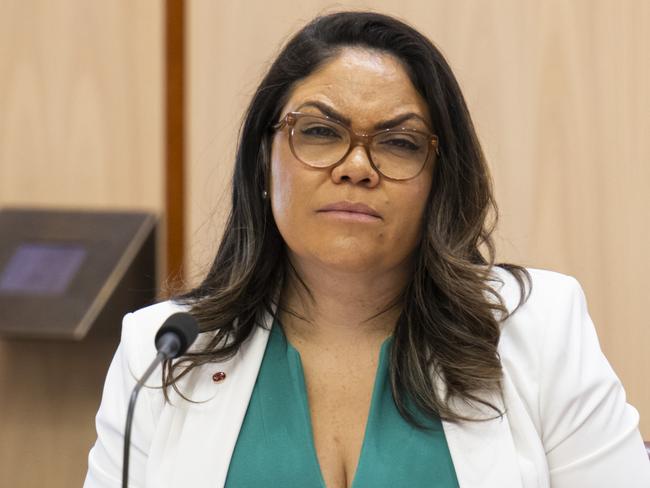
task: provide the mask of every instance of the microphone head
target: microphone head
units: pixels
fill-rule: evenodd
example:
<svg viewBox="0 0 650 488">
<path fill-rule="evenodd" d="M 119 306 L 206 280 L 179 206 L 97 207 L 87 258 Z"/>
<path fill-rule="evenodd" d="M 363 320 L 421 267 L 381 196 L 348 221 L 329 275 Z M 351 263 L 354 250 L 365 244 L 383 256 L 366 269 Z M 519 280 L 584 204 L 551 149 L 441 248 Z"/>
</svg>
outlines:
<svg viewBox="0 0 650 488">
<path fill-rule="evenodd" d="M 195 319 L 191 314 L 184 312 L 177 312 L 168 317 L 156 334 L 155 341 L 157 348 L 161 337 L 166 334 L 172 334 L 180 341 L 180 346 L 178 350 L 173 356 L 174 358 L 183 354 L 195 340 L 199 332 L 199 328 Z"/>
</svg>

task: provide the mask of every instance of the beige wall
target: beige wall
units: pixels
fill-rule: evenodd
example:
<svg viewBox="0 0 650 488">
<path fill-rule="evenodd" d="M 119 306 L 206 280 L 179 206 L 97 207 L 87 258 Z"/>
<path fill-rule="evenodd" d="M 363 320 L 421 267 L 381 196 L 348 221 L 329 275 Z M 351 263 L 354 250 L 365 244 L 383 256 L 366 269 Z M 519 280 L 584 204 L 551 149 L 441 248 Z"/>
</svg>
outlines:
<svg viewBox="0 0 650 488">
<path fill-rule="evenodd" d="M 159 1 L 133 2 L 126 0 L 103 2 L 68 0 L 61 2 L 37 2 L 33 0 L 0 0 L 0 33 L 0 205 L 54 205 L 70 207 L 116 208 L 137 207 L 158 211 L 163 207 L 162 136 L 162 7 Z"/>
<path fill-rule="evenodd" d="M 161 212 L 163 208 L 163 33 L 162 2 L 156 0 L 66 1 L 0 0 L 0 205 L 87 207 L 98 209 L 135 208 Z M 81 486 L 87 467 L 87 453 L 95 438 L 94 419 L 107 366 L 118 340 L 119 321 L 112 332 L 87 338 L 83 343 L 56 343 L 0 340 L 0 487 L 30 488 L 40 486 L 59 488 Z"/>
<path fill-rule="evenodd" d="M 429 36 L 445 53 L 462 85 L 492 167 L 501 214 L 499 258 L 573 274 L 582 282 L 604 351 L 626 387 L 630 401 L 642 412 L 641 428 L 645 437 L 650 439 L 650 394 L 645 377 L 650 373 L 650 330 L 646 310 L 650 264 L 647 250 L 650 239 L 650 197 L 647 190 L 650 174 L 650 62 L 647 52 L 650 41 L 650 3 L 644 0 L 610 1 L 575 0 L 426 1 L 320 2 L 314 0 L 270 2 L 261 0 L 227 3 L 206 0 L 191 2 L 189 16 L 189 117 L 188 192 L 191 196 L 188 212 L 188 265 L 196 281 L 215 251 L 229 197 L 228 188 L 237 131 L 244 109 L 260 77 L 284 40 L 316 13 L 370 5 L 380 11 L 402 17 Z"/>
</svg>

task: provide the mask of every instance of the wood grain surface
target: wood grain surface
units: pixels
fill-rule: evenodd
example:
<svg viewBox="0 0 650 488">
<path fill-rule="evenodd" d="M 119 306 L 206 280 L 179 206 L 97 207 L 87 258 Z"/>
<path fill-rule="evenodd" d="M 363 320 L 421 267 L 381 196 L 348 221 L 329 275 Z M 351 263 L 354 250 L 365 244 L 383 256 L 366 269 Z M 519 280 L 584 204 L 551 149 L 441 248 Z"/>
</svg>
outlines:
<svg viewBox="0 0 650 488">
<path fill-rule="evenodd" d="M 164 207 L 163 114 L 163 6 L 161 2 L 120 0 L 103 2 L 68 0 L 55 2 L 31 0 L 0 0 L 0 206 L 56 207 L 106 209 L 141 209 L 161 213 Z M 118 319 L 109 334 L 77 343 L 0 340 L 0 486 L 20 488 L 46 487 L 65 488 L 81 486 L 87 469 L 87 454 L 95 439 L 94 417 L 99 404 L 104 377 L 118 340 L 120 324 Z"/>
<path fill-rule="evenodd" d="M 50 206 L 112 208 L 136 207 L 160 211 L 163 200 L 162 131 L 162 8 L 159 2 L 132 2 L 125 0 L 106 2 L 89 2 L 82 0 L 67 0 L 63 2 L 39 2 L 35 0 L 0 0 L 0 39 L 0 205 Z"/>
</svg>

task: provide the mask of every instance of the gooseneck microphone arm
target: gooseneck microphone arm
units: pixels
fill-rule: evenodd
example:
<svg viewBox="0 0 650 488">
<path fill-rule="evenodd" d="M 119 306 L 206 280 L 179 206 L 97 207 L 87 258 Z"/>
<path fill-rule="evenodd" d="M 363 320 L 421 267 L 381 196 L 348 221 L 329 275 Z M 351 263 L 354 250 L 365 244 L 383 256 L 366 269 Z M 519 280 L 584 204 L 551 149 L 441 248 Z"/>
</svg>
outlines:
<svg viewBox="0 0 650 488">
<path fill-rule="evenodd" d="M 179 312 L 172 315 L 167 319 L 156 334 L 155 343 L 158 352 L 155 358 L 142 376 L 137 382 L 131 393 L 127 413 L 124 435 L 122 482 L 122 488 L 128 488 L 130 444 L 133 416 L 136 402 L 139 392 L 156 368 L 166 359 L 172 359 L 182 355 L 193 342 L 198 334 L 198 327 L 194 318 L 188 313 Z"/>
<path fill-rule="evenodd" d="M 128 407 L 124 436 L 123 459 L 122 488 L 128 488 L 129 461 L 130 451 L 130 442 L 132 423 L 134 410 L 137 398 L 140 391 L 145 382 L 162 361 L 166 359 L 166 355 L 162 352 L 158 352 L 156 357 L 144 374 L 137 382 L 131 394 Z"/>
</svg>

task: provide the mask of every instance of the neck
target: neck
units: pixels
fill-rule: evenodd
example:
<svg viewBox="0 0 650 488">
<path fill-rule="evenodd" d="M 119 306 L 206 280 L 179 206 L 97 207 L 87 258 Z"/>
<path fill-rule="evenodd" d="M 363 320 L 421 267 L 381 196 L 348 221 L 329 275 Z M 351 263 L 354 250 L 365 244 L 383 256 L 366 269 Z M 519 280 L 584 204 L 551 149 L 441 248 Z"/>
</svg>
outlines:
<svg viewBox="0 0 650 488">
<path fill-rule="evenodd" d="M 290 271 L 282 294 L 280 319 L 286 332 L 296 341 L 323 344 L 349 343 L 350 341 L 374 339 L 383 340 L 392 333 L 401 310 L 401 302 L 400 297 L 410 276 L 410 266 L 398 265 L 391 269 L 348 272 L 338 269 L 334 269 L 315 263 L 307 263 L 294 259 L 290 259 L 296 272 Z"/>
</svg>

